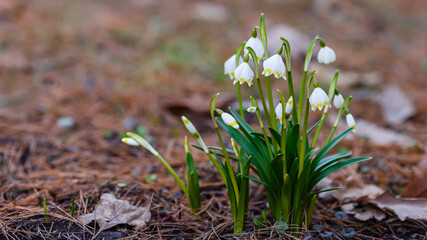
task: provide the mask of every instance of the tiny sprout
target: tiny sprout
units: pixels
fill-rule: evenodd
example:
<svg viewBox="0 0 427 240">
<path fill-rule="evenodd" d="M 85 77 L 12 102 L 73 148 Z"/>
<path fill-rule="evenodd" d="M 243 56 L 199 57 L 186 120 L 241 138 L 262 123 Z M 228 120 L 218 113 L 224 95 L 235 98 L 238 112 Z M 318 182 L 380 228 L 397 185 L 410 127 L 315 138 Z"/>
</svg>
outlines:
<svg viewBox="0 0 427 240">
<path fill-rule="evenodd" d="M 330 48 L 326 46 L 323 47 L 322 46 L 318 53 L 317 58 L 319 63 L 328 64 L 336 61 L 336 55 L 334 51 Z"/>
</svg>

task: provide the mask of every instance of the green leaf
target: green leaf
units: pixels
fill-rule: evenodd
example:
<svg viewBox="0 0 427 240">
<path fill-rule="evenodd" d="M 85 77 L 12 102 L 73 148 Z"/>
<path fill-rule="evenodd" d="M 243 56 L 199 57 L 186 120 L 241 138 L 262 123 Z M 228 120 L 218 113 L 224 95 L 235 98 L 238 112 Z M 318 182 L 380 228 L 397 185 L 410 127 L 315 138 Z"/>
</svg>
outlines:
<svg viewBox="0 0 427 240">
<path fill-rule="evenodd" d="M 315 171 L 320 170 L 327 167 L 331 164 L 332 164 L 337 161 L 351 156 L 352 154 L 352 152 L 343 152 L 341 153 L 335 154 L 321 159 L 315 169 Z"/>
<path fill-rule="evenodd" d="M 319 121 L 314 124 L 307 132 L 307 135 L 317 127 L 318 127 L 321 121 L 320 119 Z"/>
<path fill-rule="evenodd" d="M 197 171 L 193 172 L 192 171 L 189 175 L 188 182 L 188 198 L 190 207 L 194 213 L 201 208 L 201 203 L 200 190 L 199 186 L 198 179 Z"/>
<path fill-rule="evenodd" d="M 336 163 L 333 165 L 325 169 L 316 176 L 315 177 L 311 183 L 310 182 L 311 186 L 309 187 L 313 187 L 320 181 L 325 177 L 334 172 L 342 168 L 355 163 L 366 161 L 372 159 L 372 157 L 360 157 L 356 158 L 352 158 Z"/>
<path fill-rule="evenodd" d="M 319 163 L 324 156 L 338 143 L 346 136 L 351 132 L 352 128 L 350 128 L 340 134 L 323 147 L 313 160 L 312 163 L 311 168 L 312 172 L 319 164 Z"/>
<path fill-rule="evenodd" d="M 280 147 L 281 143 L 281 137 L 279 133 L 272 128 L 270 127 L 268 127 L 269 130 L 271 134 L 279 145 Z"/>
</svg>

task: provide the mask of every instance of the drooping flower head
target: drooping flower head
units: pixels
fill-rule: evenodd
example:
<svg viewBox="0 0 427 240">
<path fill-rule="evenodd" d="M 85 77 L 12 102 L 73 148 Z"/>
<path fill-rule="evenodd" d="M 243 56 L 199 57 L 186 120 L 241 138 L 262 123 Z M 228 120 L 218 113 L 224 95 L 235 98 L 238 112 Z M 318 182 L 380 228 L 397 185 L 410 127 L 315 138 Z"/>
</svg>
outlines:
<svg viewBox="0 0 427 240">
<path fill-rule="evenodd" d="M 320 112 L 323 108 L 324 107 L 328 108 L 329 106 L 329 100 L 328 96 L 320 87 L 316 87 L 312 93 L 309 99 L 309 101 L 311 105 L 311 109 L 315 112 L 316 108 L 320 110 Z"/>
<path fill-rule="evenodd" d="M 225 124 L 229 125 L 234 128 L 237 129 L 239 129 L 239 126 L 237 122 L 233 116 L 225 112 L 224 111 L 221 115 L 221 117 Z"/>
<path fill-rule="evenodd" d="M 346 114 L 346 120 L 347 124 L 351 129 L 352 127 L 352 132 L 355 133 L 356 131 L 356 124 L 354 118 L 351 113 L 347 113 L 349 114 Z"/>
<path fill-rule="evenodd" d="M 247 62 L 243 62 L 236 68 L 234 72 L 235 74 L 235 78 L 233 83 L 234 85 L 237 81 L 238 82 L 242 85 L 245 81 L 250 86 L 254 85 L 253 84 L 254 73 L 251 68 Z"/>
<path fill-rule="evenodd" d="M 340 109 L 344 103 L 345 100 L 344 100 L 343 96 L 339 93 L 337 94 L 335 94 L 334 97 L 333 102 L 334 106 L 338 109 Z"/>
<path fill-rule="evenodd" d="M 278 118 L 280 122 L 281 123 L 282 123 L 283 117 L 283 113 L 282 104 L 280 103 L 276 106 L 275 111 L 277 120 Z"/>
<path fill-rule="evenodd" d="M 133 146 L 137 146 L 139 145 L 134 139 L 127 137 L 123 138 L 122 137 L 121 141 L 129 145 Z"/>
<path fill-rule="evenodd" d="M 318 53 L 317 58 L 319 63 L 328 64 L 336 61 L 336 55 L 334 51 L 330 48 L 326 46 L 323 47 L 322 46 Z"/>
<path fill-rule="evenodd" d="M 231 80 L 235 79 L 234 78 L 234 72 L 236 68 L 236 54 L 230 57 L 230 58 L 225 61 L 224 66 L 224 74 L 228 74 Z M 243 61 L 243 59 L 240 55 L 239 58 L 239 63 L 237 64 L 241 64 Z"/>
<path fill-rule="evenodd" d="M 185 116 L 181 116 L 182 122 L 183 122 L 185 127 L 187 130 L 191 135 L 195 135 L 197 132 L 196 128 L 194 126 Z"/>
<path fill-rule="evenodd" d="M 262 43 L 261 40 L 256 37 L 252 36 L 246 43 L 244 50 L 245 55 L 249 53 L 249 50 L 246 49 L 246 47 L 249 47 L 253 49 L 255 53 L 257 58 L 257 60 L 258 64 L 261 58 L 265 58 L 264 48 Z M 250 57 L 252 57 L 251 55 Z"/>
<path fill-rule="evenodd" d="M 263 66 L 264 70 L 263 70 L 262 74 L 266 76 L 269 76 L 273 74 L 276 78 L 280 78 L 281 77 L 286 80 L 286 67 L 284 62 L 282 58 L 279 54 L 275 54 L 263 62 Z"/>
<path fill-rule="evenodd" d="M 247 112 L 251 113 L 255 113 L 257 109 L 256 107 L 252 106 L 248 108 L 247 107 Z"/>
<path fill-rule="evenodd" d="M 292 112 L 293 108 L 293 97 L 291 96 L 288 100 L 286 104 L 285 111 L 286 114 L 290 114 Z"/>
</svg>

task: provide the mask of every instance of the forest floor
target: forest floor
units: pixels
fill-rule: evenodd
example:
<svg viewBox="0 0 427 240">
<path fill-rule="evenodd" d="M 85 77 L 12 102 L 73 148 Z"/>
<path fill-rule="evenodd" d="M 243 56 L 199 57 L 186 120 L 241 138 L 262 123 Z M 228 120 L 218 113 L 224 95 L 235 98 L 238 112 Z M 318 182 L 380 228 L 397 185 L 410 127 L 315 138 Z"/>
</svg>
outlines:
<svg viewBox="0 0 427 240">
<path fill-rule="evenodd" d="M 164 1 L 20 1 L 5 0 L 0 3 L 0 239 L 288 239 L 344 239 L 349 228 L 355 231 L 354 239 L 427 239 L 427 214 L 401 221 L 394 209 L 385 210 L 383 219 L 362 221 L 353 214 L 343 214 L 343 204 L 354 203 L 362 212 L 373 211 L 371 218 L 380 211 L 374 197 L 368 198 L 371 185 L 395 196 L 415 198 L 422 202 L 427 196 L 427 156 L 424 151 L 427 140 L 427 54 L 427 5 L 424 0 L 341 1 L 337 0 L 317 1 L 223 1 L 201 2 L 190 0 Z M 293 63 L 294 69 L 302 69 L 305 50 L 313 37 L 319 34 L 337 53 L 337 62 L 327 66 L 311 64 L 321 72 L 340 70 L 339 87 L 345 95 L 354 95 L 350 110 L 360 124 L 361 133 L 343 141 L 338 148 L 351 150 L 354 156 L 372 156 L 373 160 L 338 172 L 330 177 L 332 184 L 342 186 L 343 190 L 319 200 L 314 213 L 312 224 L 297 235 L 274 228 L 274 221 L 270 218 L 263 229 L 252 222 L 267 209 L 262 186 L 251 182 L 250 209 L 243 234 L 232 235 L 232 220 L 224 186 L 205 156 L 196 150 L 192 150 L 199 166 L 203 209 L 196 217 L 191 215 L 185 199 L 173 179 L 162 165 L 144 149 L 129 146 L 119 141 L 126 131 L 135 131 L 145 136 L 176 169 L 185 168 L 183 139 L 186 133 L 179 116 L 186 115 L 196 126 L 209 145 L 218 145 L 209 117 L 209 100 L 217 92 L 221 92 L 221 104 L 224 108 L 236 102 L 234 87 L 223 73 L 223 63 L 250 34 L 262 11 L 266 15 L 267 30 L 290 26 L 294 29 L 288 32 L 296 44 Z M 152 216 L 145 229 L 138 230 L 124 223 L 106 230 L 94 223 L 85 226 L 70 217 L 73 197 L 76 205 L 75 216 L 92 212 L 104 193 L 110 193 L 137 206 L 148 206 Z M 399 93 L 394 97 L 393 92 L 389 104 L 396 107 L 390 111 L 382 98 L 390 85 Z M 370 124 L 390 134 L 362 131 L 362 126 Z M 283 81 L 274 81 L 273 88 L 285 88 Z M 244 89 L 243 96 L 256 95 L 251 89 Z M 342 196 L 353 191 L 352 201 Z M 47 205 L 47 216 L 42 206 L 45 198 Z M 408 203 L 408 211 L 416 211 Z M 332 79 L 326 74 L 325 81 Z"/>
</svg>

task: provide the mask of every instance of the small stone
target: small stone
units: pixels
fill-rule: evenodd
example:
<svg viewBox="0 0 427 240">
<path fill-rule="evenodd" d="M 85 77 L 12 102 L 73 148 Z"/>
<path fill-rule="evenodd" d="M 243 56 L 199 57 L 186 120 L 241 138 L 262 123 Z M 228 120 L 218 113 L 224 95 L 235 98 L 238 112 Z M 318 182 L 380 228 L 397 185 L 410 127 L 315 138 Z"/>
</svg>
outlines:
<svg viewBox="0 0 427 240">
<path fill-rule="evenodd" d="M 324 232 L 319 234 L 320 237 L 324 238 L 328 238 L 332 237 L 332 232 L 326 231 Z"/>
<path fill-rule="evenodd" d="M 401 124 L 402 123 L 415 114 L 415 108 L 412 102 L 409 98 L 397 85 L 392 85 L 384 88 L 382 92 L 373 98 L 379 103 L 382 108 L 384 118 L 388 124 L 393 125 Z"/>
<path fill-rule="evenodd" d="M 348 229 L 343 229 L 341 232 L 345 237 L 350 238 L 354 237 L 356 232 L 355 231 L 354 229 L 350 228 Z"/>
<path fill-rule="evenodd" d="M 118 182 L 117 187 L 122 188 L 126 187 L 128 185 L 125 183 L 119 183 Z"/>
<path fill-rule="evenodd" d="M 75 119 L 73 117 L 69 116 L 65 117 L 62 117 L 57 120 L 57 126 L 62 129 L 69 128 L 73 127 L 75 123 Z"/>
<path fill-rule="evenodd" d="M 343 212 L 336 212 L 335 215 L 335 217 L 340 219 L 347 220 L 348 218 L 348 216 Z"/>
</svg>

